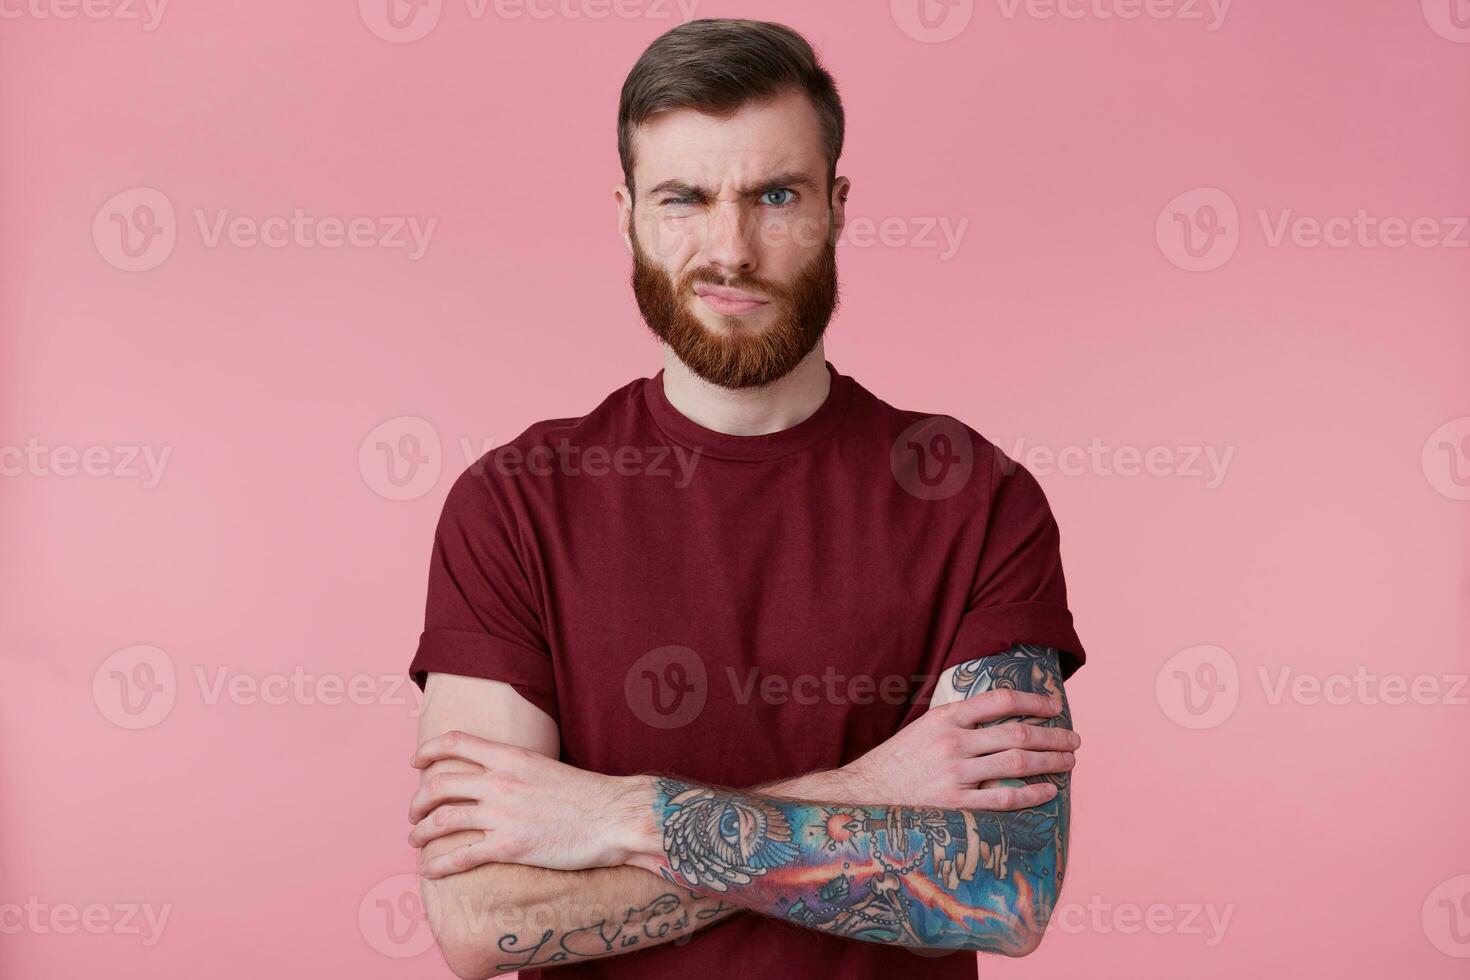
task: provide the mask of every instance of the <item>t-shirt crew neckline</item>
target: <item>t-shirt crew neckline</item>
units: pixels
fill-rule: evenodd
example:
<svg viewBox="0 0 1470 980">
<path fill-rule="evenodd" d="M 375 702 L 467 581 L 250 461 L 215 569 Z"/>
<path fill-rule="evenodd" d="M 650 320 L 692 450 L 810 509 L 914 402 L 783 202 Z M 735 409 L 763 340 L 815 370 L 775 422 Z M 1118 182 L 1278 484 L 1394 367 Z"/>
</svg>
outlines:
<svg viewBox="0 0 1470 980">
<path fill-rule="evenodd" d="M 664 389 L 664 370 L 643 382 L 644 401 L 656 425 L 672 441 L 707 456 L 729 460 L 756 461 L 773 459 L 803 450 L 833 433 L 842 421 L 851 398 L 851 380 L 837 371 L 830 362 L 824 362 L 829 372 L 830 382 L 829 392 L 818 410 L 796 425 L 768 434 L 745 436 L 718 432 L 700 425 L 681 413 L 668 399 Z"/>
</svg>

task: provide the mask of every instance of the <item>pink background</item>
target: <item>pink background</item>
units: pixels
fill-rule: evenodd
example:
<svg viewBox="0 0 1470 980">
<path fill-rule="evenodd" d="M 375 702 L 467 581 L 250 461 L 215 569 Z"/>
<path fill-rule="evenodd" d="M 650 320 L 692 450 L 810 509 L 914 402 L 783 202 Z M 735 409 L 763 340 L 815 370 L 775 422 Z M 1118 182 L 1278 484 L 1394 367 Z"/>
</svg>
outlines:
<svg viewBox="0 0 1470 980">
<path fill-rule="evenodd" d="M 578 414 L 660 362 L 631 301 L 613 204 L 616 92 L 641 47 L 680 18 L 673 0 L 612 8 L 587 0 L 476 8 L 450 0 L 421 40 L 391 41 L 374 1 L 171 4 L 154 30 L 120 17 L 40 17 L 56 0 L 27 0 L 0 29 L 0 446 L 11 447 L 0 486 L 0 976 L 17 977 L 449 976 L 415 916 L 406 820 L 415 705 L 400 681 L 420 629 L 430 533 L 449 482 L 471 457 L 540 418 Z M 809 34 L 839 80 L 849 113 L 850 216 L 892 223 L 888 244 L 847 241 L 839 251 L 845 303 L 829 334 L 828 358 L 893 404 L 959 416 L 1033 467 L 1058 513 L 1075 614 L 1092 659 L 1069 686 L 1085 745 L 1076 779 L 1074 847 L 1059 918 L 1033 960 L 983 962 L 994 975 L 1231 977 L 1314 968 L 1335 976 L 1464 977 L 1470 961 L 1470 860 L 1466 616 L 1470 232 L 1439 245 L 1325 247 L 1271 239 L 1278 216 L 1434 218 L 1441 240 L 1470 209 L 1470 38 L 1442 4 L 1240 0 L 1212 31 L 1206 5 L 1173 17 L 1108 18 L 1110 0 L 1074 4 L 1078 19 L 1002 2 L 954 6 L 938 41 L 917 27 L 912 4 L 707 3 L 696 14 L 780 19 Z M 208 244 L 194 212 L 262 219 L 300 209 L 312 216 L 437 219 L 428 250 Z M 112 214 L 133 215 L 137 187 L 161 191 L 175 210 L 173 250 L 147 270 L 126 271 Z M 1239 210 L 1197 272 L 1170 229 L 1226 199 Z M 1435 693 L 1400 705 L 1386 687 L 1332 688 L 1357 668 Z M 267 703 L 249 686 L 298 669 L 316 685 Z M 161 480 L 129 475 L 128 446 L 170 452 Z M 415 449 L 421 464 L 397 487 L 376 446 Z M 1041 457 L 1096 441 L 1104 461 L 1063 471 Z M 128 903 L 170 912 L 156 943 L 123 916 Z M 921 244 L 934 222 L 968 223 L 955 254 Z M 1347 696 L 1274 695 L 1283 669 Z M 119 676 L 149 681 L 159 701 L 122 703 Z M 1157 453 L 1157 472 L 1125 477 L 1127 447 Z M 357 687 L 361 703 L 321 704 L 322 683 Z M 1188 455 L 1232 452 L 1221 480 Z M 61 475 L 92 446 L 100 475 Z M 94 904 L 98 935 L 68 921 Z"/>
</svg>

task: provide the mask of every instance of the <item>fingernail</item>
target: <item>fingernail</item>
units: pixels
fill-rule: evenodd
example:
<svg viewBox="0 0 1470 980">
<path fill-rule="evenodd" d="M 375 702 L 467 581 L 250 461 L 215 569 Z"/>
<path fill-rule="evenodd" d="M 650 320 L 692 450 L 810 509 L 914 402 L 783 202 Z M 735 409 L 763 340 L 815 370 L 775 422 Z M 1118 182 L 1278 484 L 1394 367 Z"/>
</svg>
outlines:
<svg viewBox="0 0 1470 980">
<path fill-rule="evenodd" d="M 1066 763 L 1071 764 L 1075 762 L 1075 757 L 1073 753 L 1069 752 L 1064 752 L 1063 757 Z"/>
</svg>

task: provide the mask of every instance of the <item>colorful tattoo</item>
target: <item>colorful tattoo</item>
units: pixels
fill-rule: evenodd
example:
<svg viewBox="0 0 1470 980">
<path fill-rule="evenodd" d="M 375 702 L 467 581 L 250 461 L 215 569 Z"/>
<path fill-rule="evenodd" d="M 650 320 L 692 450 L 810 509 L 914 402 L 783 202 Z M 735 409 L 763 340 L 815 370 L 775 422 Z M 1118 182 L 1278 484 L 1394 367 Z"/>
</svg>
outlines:
<svg viewBox="0 0 1470 980">
<path fill-rule="evenodd" d="M 1063 876 L 1069 813 L 1069 785 L 1066 773 L 1030 778 L 1055 782 L 1059 793 L 1044 805 L 1018 811 L 975 811 L 920 807 L 828 805 L 762 797 L 665 778 L 657 781 L 656 819 L 660 825 L 669 881 L 817 930 L 864 941 L 920 947 L 970 949 L 1020 956 L 1034 947 L 1054 906 Z M 964 698 L 999 687 L 1060 696 L 1064 709 L 1056 718 L 1028 722 L 1071 728 L 1055 648 L 1022 646 L 960 665 L 953 674 L 955 690 Z"/>
</svg>

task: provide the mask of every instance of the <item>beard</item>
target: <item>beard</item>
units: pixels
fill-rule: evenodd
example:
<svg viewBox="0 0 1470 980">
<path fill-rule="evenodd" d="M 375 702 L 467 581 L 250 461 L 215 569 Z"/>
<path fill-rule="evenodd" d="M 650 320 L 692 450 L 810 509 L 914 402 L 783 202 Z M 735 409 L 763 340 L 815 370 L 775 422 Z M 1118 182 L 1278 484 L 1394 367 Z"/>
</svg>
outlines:
<svg viewBox="0 0 1470 980">
<path fill-rule="evenodd" d="M 632 285 L 640 311 L 651 331 L 698 377 L 721 388 L 738 389 L 765 386 L 790 373 L 814 348 L 823 335 L 838 302 L 838 284 L 835 260 L 835 244 L 829 235 L 819 251 L 789 286 L 754 276 L 727 277 L 707 266 L 684 273 L 676 285 L 670 275 L 646 256 L 630 228 L 633 250 Z M 719 334 L 706 327 L 690 308 L 696 298 L 692 288 L 696 282 L 748 291 L 768 300 L 776 309 L 775 321 L 758 331 L 736 316 L 720 316 L 728 331 Z"/>
</svg>

